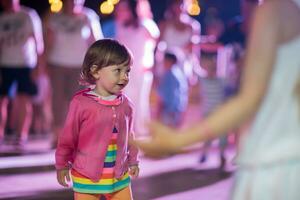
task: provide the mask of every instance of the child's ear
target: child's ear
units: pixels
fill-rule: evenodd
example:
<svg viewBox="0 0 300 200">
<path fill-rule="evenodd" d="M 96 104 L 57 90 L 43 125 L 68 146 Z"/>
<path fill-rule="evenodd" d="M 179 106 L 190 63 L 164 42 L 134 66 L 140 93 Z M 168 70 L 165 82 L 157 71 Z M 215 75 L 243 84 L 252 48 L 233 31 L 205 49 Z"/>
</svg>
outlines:
<svg viewBox="0 0 300 200">
<path fill-rule="evenodd" d="M 90 70 L 91 75 L 96 79 L 99 79 L 99 75 L 98 71 L 99 73 L 98 66 L 96 65 L 92 65 L 91 69 Z"/>
</svg>

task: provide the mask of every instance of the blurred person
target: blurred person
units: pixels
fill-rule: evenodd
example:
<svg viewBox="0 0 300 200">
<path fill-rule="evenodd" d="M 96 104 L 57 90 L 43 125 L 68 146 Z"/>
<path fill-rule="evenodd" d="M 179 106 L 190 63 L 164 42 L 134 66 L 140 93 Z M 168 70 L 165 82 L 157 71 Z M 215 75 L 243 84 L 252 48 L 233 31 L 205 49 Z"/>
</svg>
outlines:
<svg viewBox="0 0 300 200">
<path fill-rule="evenodd" d="M 54 133 L 52 146 L 55 147 L 57 136 L 62 128 L 67 111 L 67 105 L 75 91 L 80 88 L 77 83 L 79 79 L 80 67 L 82 64 L 85 52 L 89 46 L 95 41 L 103 37 L 99 20 L 99 16 L 91 9 L 84 7 L 84 0 L 63 0 L 63 7 L 61 11 L 57 13 L 51 13 L 46 19 L 46 57 L 51 78 L 53 102 L 53 125 L 52 130 Z"/>
<path fill-rule="evenodd" d="M 44 49 L 41 20 L 35 10 L 20 5 L 20 0 L 0 0 L 4 10 L 0 15 L 0 94 L 1 110 L 0 133 L 0 140 L 3 140 L 5 129 L 7 127 L 11 129 L 19 135 L 19 137 L 16 142 L 20 145 L 24 143 L 28 138 L 28 134 L 32 119 L 32 106 L 31 97 L 37 93 L 37 89 L 33 79 L 34 75 L 33 72 L 38 67 L 40 59 Z M 8 113 L 9 94 L 14 86 L 16 86 L 16 93 L 15 97 L 12 97 L 12 104 L 10 125 L 6 126 Z"/>
<path fill-rule="evenodd" d="M 154 51 L 159 34 L 159 29 L 149 14 L 151 10 L 141 12 L 138 8 L 149 9 L 151 8 L 146 6 L 147 0 L 136 1 L 132 0 L 123 0 L 118 3 L 115 10 L 116 28 L 116 39 L 125 44 L 132 52 L 135 59 L 131 73 L 131 80 L 126 88 L 125 87 L 124 93 L 132 100 L 135 107 L 134 126 L 135 130 L 139 136 L 145 136 L 148 132 L 146 125 L 151 120 L 150 99 L 150 93 L 152 86 L 153 78 L 153 74 L 152 70 L 154 62 Z M 147 15 L 141 15 L 147 13 Z"/>
<path fill-rule="evenodd" d="M 180 127 L 183 124 L 185 112 L 186 112 L 188 103 L 188 83 L 186 77 L 183 72 L 181 67 L 177 65 L 179 65 L 179 61 L 175 51 L 166 50 L 164 57 L 164 64 L 165 70 L 163 76 L 162 76 L 157 88 L 160 101 L 159 112 L 159 118 L 161 122 L 169 126 L 176 128 Z"/>
<path fill-rule="evenodd" d="M 300 0 L 265 0 L 255 11 L 252 25 L 250 31 L 246 52 L 241 86 L 237 95 L 233 97 L 202 121 L 184 130 L 178 131 L 174 130 L 157 123 L 151 125 L 151 130 L 154 135 L 149 141 L 138 141 L 134 142 L 147 154 L 153 156 L 158 156 L 181 151 L 183 147 L 199 142 L 218 137 L 226 133 L 230 130 L 247 122 L 251 121 L 251 125 L 241 143 L 241 148 L 238 158 L 239 167 L 235 177 L 235 184 L 233 190 L 232 199 L 260 199 L 269 200 L 273 199 L 288 200 L 300 199 L 299 185 L 300 181 L 300 75 L 300 59 L 299 55 L 300 47 L 300 25 L 298 20 L 300 16 Z"/>
<path fill-rule="evenodd" d="M 115 33 L 116 35 L 115 30 L 115 19 L 113 15 L 106 15 L 104 14 L 100 16 L 101 18 L 101 26 L 104 38 L 115 38 Z"/>
<path fill-rule="evenodd" d="M 226 83 L 224 77 L 218 76 L 217 56 L 217 52 L 206 52 L 202 48 L 201 57 L 201 67 L 205 73 L 199 74 L 199 83 L 200 89 L 199 94 L 200 96 L 201 118 L 204 118 L 208 116 L 222 104 L 225 102 L 225 95 Z M 219 154 L 219 158 L 220 162 L 219 169 L 223 170 L 226 164 L 225 149 L 227 145 L 227 136 L 222 136 L 218 138 Z M 202 163 L 206 162 L 207 158 L 208 151 L 211 145 L 211 140 L 204 142 L 202 153 L 199 160 L 201 164 Z"/>
<path fill-rule="evenodd" d="M 69 170 L 71 173 L 75 200 L 98 200 L 102 196 L 106 196 L 107 199 L 115 200 L 119 199 L 126 200 L 132 200 L 130 181 L 130 176 L 137 177 L 139 173 L 137 156 L 138 150 L 134 146 L 128 145 L 129 138 L 133 138 L 133 130 L 132 123 L 133 109 L 132 104 L 128 98 L 122 94 L 122 90 L 127 86 L 133 57 L 126 47 L 117 41 L 109 39 L 97 40 L 89 49 L 88 49 L 83 62 L 81 75 L 82 81 L 89 85 L 93 85 L 93 89 L 89 88 L 76 93 L 71 101 L 67 117 L 63 131 L 60 132 L 57 149 L 55 154 L 56 158 L 57 180 L 62 186 L 67 187 L 68 185 L 66 181 L 70 181 Z"/>
<path fill-rule="evenodd" d="M 206 12 L 204 20 L 205 24 L 205 35 L 210 38 L 211 41 L 217 41 L 218 38 L 223 34 L 225 27 L 224 28 L 224 23 L 220 17 L 218 9 L 214 7 L 209 7 Z"/>
<path fill-rule="evenodd" d="M 38 69 L 37 76 L 35 79 L 35 83 L 37 86 L 37 90 L 38 90 L 37 94 L 33 97 L 32 101 L 33 105 L 33 116 L 31 128 L 31 132 L 35 134 L 41 135 L 43 134 L 44 135 L 49 133 L 51 129 L 53 117 L 52 114 L 52 92 L 50 80 L 48 73 L 45 67 L 43 67 Z"/>
<path fill-rule="evenodd" d="M 159 24 L 159 28 L 161 33 L 159 41 L 163 43 L 169 48 L 178 48 L 184 53 L 185 57 L 183 60 L 183 69 L 185 73 L 188 78 L 189 82 L 193 84 L 195 82 L 194 77 L 194 67 L 199 65 L 198 61 L 200 56 L 199 48 L 198 45 L 200 41 L 200 37 L 201 29 L 200 23 L 191 17 L 186 13 L 185 5 L 183 0 L 168 0 L 168 7 L 165 13 L 165 18 Z"/>
<path fill-rule="evenodd" d="M 227 26 L 225 31 L 223 33 L 218 39 L 217 43 L 223 46 L 225 46 L 224 51 L 228 51 L 230 55 L 227 60 L 221 60 L 225 68 L 229 68 L 228 66 L 231 61 L 237 64 L 236 67 L 238 72 L 243 58 L 246 45 L 246 40 L 249 34 L 250 25 L 253 13 L 255 9 L 259 4 L 259 0 L 241 0 L 241 15 L 236 16 L 230 20 Z"/>
</svg>

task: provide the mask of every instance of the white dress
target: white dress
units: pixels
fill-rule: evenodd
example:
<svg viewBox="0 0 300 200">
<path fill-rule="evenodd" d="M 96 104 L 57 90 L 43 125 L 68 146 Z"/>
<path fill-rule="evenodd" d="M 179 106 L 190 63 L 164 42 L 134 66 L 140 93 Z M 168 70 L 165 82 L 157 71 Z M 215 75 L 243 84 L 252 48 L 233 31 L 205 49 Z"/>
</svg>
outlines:
<svg viewBox="0 0 300 200">
<path fill-rule="evenodd" d="M 16 12 L 4 12 L 0 13 L 0 63 L 1 67 L 10 67 L 25 68 L 23 67 L 36 68 L 38 55 L 43 52 L 44 44 L 42 33 L 42 24 L 40 18 L 36 12 L 36 11 L 30 8 L 21 6 L 20 11 Z"/>
<path fill-rule="evenodd" d="M 81 14 L 75 15 L 68 15 L 62 12 L 53 14 L 50 15 L 49 20 L 48 26 L 55 34 L 54 40 L 52 44 L 52 48 L 49 50 L 47 59 L 49 63 L 53 66 L 57 66 L 73 68 L 80 68 L 84 59 L 85 54 L 88 48 L 94 41 L 90 39 L 92 34 L 96 41 L 103 38 L 103 36 L 98 15 L 91 9 L 84 7 Z"/>
<path fill-rule="evenodd" d="M 132 51 L 134 59 L 130 74 L 130 80 L 128 84 L 124 89 L 124 93 L 128 96 L 135 106 L 134 127 L 137 136 L 144 136 L 148 134 L 147 124 L 150 120 L 151 116 L 150 109 L 150 94 L 153 78 L 152 69 L 154 62 L 154 51 L 156 43 L 155 38 L 158 38 L 159 34 L 159 31 L 155 23 L 148 20 L 143 20 L 140 25 L 136 28 L 130 27 L 132 26 L 127 27 L 117 24 L 116 33 L 116 39 L 120 41 L 128 47 Z M 149 33 L 151 36 L 150 38 Z"/>
<path fill-rule="evenodd" d="M 300 200 L 300 104 L 299 96 L 296 95 L 297 85 L 300 79 L 300 36 L 287 43 L 281 45 L 278 50 L 271 81 L 266 96 L 246 138 L 243 142 L 241 151 L 238 159 L 239 169 L 236 175 L 236 180 L 234 189 L 232 199 L 237 200 L 243 200 L 247 199 L 256 200 Z M 293 0 L 298 4 L 300 10 L 300 0 Z"/>
</svg>

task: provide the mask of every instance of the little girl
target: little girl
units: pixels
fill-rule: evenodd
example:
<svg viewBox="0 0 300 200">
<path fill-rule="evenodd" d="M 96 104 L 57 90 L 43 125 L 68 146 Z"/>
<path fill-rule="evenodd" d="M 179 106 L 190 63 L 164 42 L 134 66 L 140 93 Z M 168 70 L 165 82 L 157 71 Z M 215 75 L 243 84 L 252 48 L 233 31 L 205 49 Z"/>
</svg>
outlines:
<svg viewBox="0 0 300 200">
<path fill-rule="evenodd" d="M 63 131 L 59 136 L 57 149 L 55 155 L 56 159 L 57 179 L 62 186 L 67 187 L 68 185 L 66 181 L 70 181 L 69 169 L 71 172 L 71 176 L 73 183 L 74 196 L 75 200 L 98 200 L 102 195 L 109 199 L 132 200 L 129 174 L 134 178 L 138 176 L 139 171 L 137 157 L 138 150 L 134 147 L 128 144 L 128 140 L 133 137 L 132 126 L 133 107 L 128 98 L 121 93 L 122 89 L 128 84 L 130 68 L 132 64 L 132 58 L 131 54 L 125 46 L 114 40 L 106 39 L 97 41 L 90 46 L 85 56 L 82 68 L 81 77 L 83 82 L 90 85 L 95 85 L 94 89 L 86 89 L 75 94 L 69 106 L 69 110 Z"/>
</svg>

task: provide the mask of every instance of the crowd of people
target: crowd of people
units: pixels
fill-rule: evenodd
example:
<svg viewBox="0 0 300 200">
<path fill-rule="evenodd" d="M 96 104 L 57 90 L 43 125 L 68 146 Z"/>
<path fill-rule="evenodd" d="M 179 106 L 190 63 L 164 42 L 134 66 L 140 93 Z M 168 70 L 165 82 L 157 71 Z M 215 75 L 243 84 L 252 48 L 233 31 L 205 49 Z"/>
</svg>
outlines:
<svg viewBox="0 0 300 200">
<path fill-rule="evenodd" d="M 108 34 L 103 32 L 99 15 L 93 10 L 84 6 L 85 0 L 63 0 L 63 9 L 57 13 L 50 12 L 40 17 L 34 9 L 21 5 L 19 0 L 0 0 L 3 11 L 0 15 L 0 145 L 11 142 L 18 148 L 22 148 L 31 134 L 44 132 L 52 135 L 51 147 L 56 149 L 56 165 L 58 182 L 65 187 L 72 178 L 75 199 L 99 199 L 102 194 L 110 199 L 131 199 L 130 177 L 137 177 L 139 173 L 138 147 L 148 156 L 159 157 L 179 152 L 191 145 L 202 142 L 199 163 L 204 163 L 207 159 L 211 142 L 217 138 L 219 150 L 219 169 L 224 170 L 227 161 L 225 152 L 229 134 L 234 134 L 238 148 L 237 162 L 240 168 L 236 174 L 236 181 L 232 199 L 276 199 L 300 199 L 300 194 L 296 188 L 299 184 L 300 132 L 299 110 L 300 88 L 300 59 L 296 54 L 300 49 L 299 36 L 300 0 L 241 0 L 241 16 L 224 23 L 215 8 L 209 8 L 203 25 L 187 14 L 186 0 L 170 0 L 163 19 L 157 23 L 153 20 L 150 4 L 147 0 L 122 0 L 116 5 Z M 199 106 L 199 121 L 194 125 L 184 126 L 192 92 L 196 87 Z M 277 179 L 276 184 L 270 182 L 273 176 Z M 248 126 L 241 132 L 243 123 Z M 291 187 L 282 187 L 286 182 Z M 114 38 L 104 38 L 107 34 Z"/>
<path fill-rule="evenodd" d="M 56 148 L 57 138 L 63 127 L 67 112 L 68 104 L 75 92 L 88 86 L 77 84 L 80 77 L 80 72 L 85 52 L 92 43 L 109 35 L 127 46 L 134 55 L 134 59 L 129 86 L 124 89 L 124 93 L 132 100 L 135 107 L 134 127 L 137 135 L 143 137 L 149 134 L 147 126 L 153 116 L 153 112 L 151 99 L 154 94 L 157 98 L 154 103 L 158 109 L 156 118 L 167 120 L 166 110 L 168 105 L 163 98 L 172 98 L 180 108 L 173 108 L 177 117 L 176 127 L 184 123 L 184 115 L 187 109 L 190 83 L 195 79 L 194 67 L 198 69 L 200 56 L 199 48 L 200 34 L 200 23 L 188 15 L 184 4 L 182 0 L 169 1 L 170 6 L 165 12 L 164 19 L 157 24 L 153 19 L 150 5 L 147 0 L 133 1 L 129 0 L 119 2 L 116 6 L 113 15 L 113 22 L 110 26 L 114 34 L 103 33 L 100 19 L 97 13 L 84 5 L 85 1 L 64 0 L 62 9 L 57 13 L 47 11 L 40 17 L 34 9 L 21 5 L 20 1 L 8 1 L 1 1 L 1 6 L 3 10 L 1 14 L 1 55 L 0 59 L 1 81 L 1 105 L 0 138 L 1 143 L 11 142 L 18 147 L 23 147 L 30 135 L 43 133 L 50 134 L 52 138 L 51 147 Z M 181 95 L 171 96 L 163 92 L 166 83 L 161 81 L 166 75 L 165 54 L 176 52 L 176 61 L 178 68 L 173 80 L 177 83 L 179 78 Z"/>
<path fill-rule="evenodd" d="M 201 24 L 187 14 L 185 1 L 179 0 L 170 0 L 163 19 L 158 23 L 154 22 L 149 2 L 145 0 L 136 1 L 126 0 L 117 3 L 110 28 L 114 34 L 108 34 L 128 47 L 134 57 L 133 66 L 130 73 L 131 80 L 123 91 L 133 103 L 135 108 L 133 123 L 136 137 L 150 136 L 147 124 L 154 118 L 166 125 L 180 129 L 185 123 L 191 92 L 197 84 L 197 98 L 200 102 L 199 119 L 207 116 L 230 96 L 235 94 L 238 89 L 240 73 L 240 60 L 245 44 L 237 39 L 234 34 L 241 33 L 245 39 L 244 29 L 237 31 L 232 30 L 232 23 L 226 31 L 217 27 L 215 21 L 221 22 L 213 12 L 207 12 L 207 19 L 203 25 L 205 32 L 201 33 Z M 63 129 L 69 103 L 73 95 L 79 90 L 90 86 L 79 84 L 81 68 L 86 50 L 94 42 L 103 38 L 108 33 L 103 33 L 101 28 L 100 19 L 96 12 L 84 6 L 84 1 L 65 0 L 61 11 L 57 13 L 47 12 L 41 17 L 32 9 L 21 5 L 19 1 L 2 1 L 3 12 L 0 19 L 2 23 L 1 38 L 1 57 L 0 61 L 1 79 L 1 106 L 0 139 L 1 143 L 11 142 L 18 147 L 22 148 L 31 134 L 47 133 L 51 135 L 51 147 L 56 148 L 58 136 Z M 257 5 L 258 1 L 246 1 L 242 3 L 242 10 L 247 22 L 253 8 Z M 224 153 L 227 142 L 227 137 L 223 137 L 219 142 L 220 150 L 220 165 L 225 166 L 225 157 Z M 202 164 L 206 159 L 210 142 L 203 144 L 203 152 L 199 159 Z M 216 38 L 200 43 L 201 38 Z M 15 52 L 19 52 L 17 57 Z"/>
</svg>

